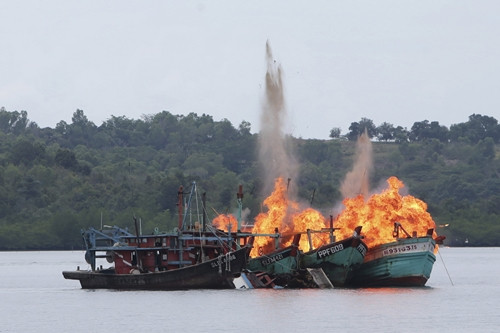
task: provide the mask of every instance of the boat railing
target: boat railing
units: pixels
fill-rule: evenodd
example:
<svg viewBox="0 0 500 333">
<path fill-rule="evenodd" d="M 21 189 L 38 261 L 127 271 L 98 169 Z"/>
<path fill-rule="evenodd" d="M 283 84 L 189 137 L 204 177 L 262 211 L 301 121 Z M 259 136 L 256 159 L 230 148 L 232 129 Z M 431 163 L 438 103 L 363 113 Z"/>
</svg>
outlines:
<svg viewBox="0 0 500 333">
<path fill-rule="evenodd" d="M 99 230 L 92 227 L 81 231 L 87 250 L 95 248 L 104 245 L 112 245 L 118 243 L 125 237 L 131 236 L 133 235 L 127 231 L 129 230 L 114 226 L 109 229 L 105 229 Z"/>
</svg>

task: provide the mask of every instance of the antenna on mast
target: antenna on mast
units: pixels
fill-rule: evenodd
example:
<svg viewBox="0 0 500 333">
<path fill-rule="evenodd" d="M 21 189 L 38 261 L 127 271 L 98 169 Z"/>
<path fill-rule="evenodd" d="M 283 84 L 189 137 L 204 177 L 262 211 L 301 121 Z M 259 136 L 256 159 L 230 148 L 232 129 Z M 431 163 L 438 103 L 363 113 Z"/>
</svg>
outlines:
<svg viewBox="0 0 500 333">
<path fill-rule="evenodd" d="M 241 231 L 242 213 L 242 207 L 243 189 L 243 185 L 240 184 L 238 190 L 237 195 L 238 209 L 237 228 L 237 232 L 239 232 Z"/>
</svg>

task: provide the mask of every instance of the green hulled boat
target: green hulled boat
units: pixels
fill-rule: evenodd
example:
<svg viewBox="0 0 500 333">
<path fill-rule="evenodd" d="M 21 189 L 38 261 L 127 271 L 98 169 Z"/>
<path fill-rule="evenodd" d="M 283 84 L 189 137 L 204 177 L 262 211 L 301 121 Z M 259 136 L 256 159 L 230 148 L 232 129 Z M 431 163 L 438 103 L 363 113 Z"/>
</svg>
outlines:
<svg viewBox="0 0 500 333">
<path fill-rule="evenodd" d="M 426 236 L 420 237 L 412 237 L 407 234 L 407 238 L 402 238 L 390 243 L 383 244 L 370 248 L 365 257 L 363 264 L 355 270 L 353 278 L 350 282 L 351 286 L 358 287 L 403 286 L 407 287 L 424 286 L 429 278 L 436 258 L 434 252 L 436 242 L 432 237 L 433 233 L 433 229 L 429 229 Z M 401 227 L 398 224 L 395 228 Z"/>
<path fill-rule="evenodd" d="M 291 282 L 298 276 L 299 260 L 299 256 L 300 252 L 298 248 L 298 244 L 300 239 L 301 234 L 296 234 L 290 246 L 277 250 L 273 252 L 249 259 L 246 269 L 248 278 L 251 280 L 252 287 L 256 288 L 277 287 L 289 287 Z"/>
<path fill-rule="evenodd" d="M 306 269 L 321 269 L 334 287 L 343 287 L 349 284 L 353 276 L 353 271 L 362 264 L 367 250 L 367 246 L 362 240 L 361 231 L 361 227 L 357 227 L 354 232 L 353 236 L 340 241 L 334 242 L 304 253 L 301 256 L 301 268 Z"/>
</svg>

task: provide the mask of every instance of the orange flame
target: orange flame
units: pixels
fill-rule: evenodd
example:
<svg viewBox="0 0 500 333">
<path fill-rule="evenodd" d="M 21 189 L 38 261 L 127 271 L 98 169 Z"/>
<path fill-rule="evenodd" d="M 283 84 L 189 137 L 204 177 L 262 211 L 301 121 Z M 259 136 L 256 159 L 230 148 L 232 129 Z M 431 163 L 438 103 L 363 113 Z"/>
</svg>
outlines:
<svg viewBox="0 0 500 333">
<path fill-rule="evenodd" d="M 336 218 L 334 224 L 338 229 L 337 236 L 341 238 L 348 237 L 354 228 L 359 225 L 363 226 L 364 241 L 369 248 L 381 244 L 394 241 L 393 232 L 395 222 L 399 222 L 407 232 L 411 234 L 415 231 L 418 236 L 426 235 L 428 229 L 435 229 L 436 225 L 430 214 L 427 211 L 427 204 L 424 202 L 410 195 L 403 196 L 399 194 L 399 190 L 405 186 L 397 177 L 391 177 L 387 180 L 388 188 L 378 194 L 374 194 L 365 202 L 364 197 L 360 195 L 354 198 L 346 198 L 343 202 L 345 208 Z"/>
<path fill-rule="evenodd" d="M 419 236 L 427 234 L 427 229 L 436 229 L 436 224 L 428 212 L 426 203 L 410 195 L 402 196 L 399 192 L 405 185 L 396 177 L 390 177 L 387 181 L 388 187 L 380 193 L 374 194 L 365 202 L 363 195 L 352 198 L 346 198 L 343 202 L 345 209 L 335 218 L 334 225 L 337 229 L 335 235 L 337 239 L 344 239 L 350 237 L 357 226 L 363 226 L 364 242 L 370 247 L 394 241 L 393 231 L 395 222 L 399 222 L 410 235 L 414 232 Z M 276 239 L 269 236 L 255 237 L 254 246 L 250 255 L 254 257 L 274 251 L 276 246 L 283 247 L 291 245 L 294 233 L 304 233 L 308 230 L 320 230 L 327 227 L 327 221 L 319 211 L 311 208 L 300 210 L 299 204 L 289 199 L 284 178 L 276 178 L 274 189 L 270 196 L 265 199 L 263 203 L 267 210 L 256 217 L 252 233 L 257 234 L 275 234 L 277 229 L 281 236 L 276 245 Z M 211 223 L 219 229 L 228 230 L 227 226 L 231 224 L 231 230 L 236 232 L 237 220 L 233 215 L 220 214 Z M 316 248 L 329 242 L 329 233 L 312 233 L 312 247 Z M 302 236 L 298 247 L 306 252 L 310 247 L 308 236 Z"/>
<path fill-rule="evenodd" d="M 293 233 L 304 232 L 308 229 L 317 230 L 325 227 L 325 218 L 316 210 L 309 208 L 301 211 L 298 203 L 289 200 L 286 185 L 284 179 L 280 177 L 276 179 L 274 190 L 270 196 L 265 199 L 263 203 L 268 210 L 259 214 L 255 219 L 253 233 L 258 234 L 274 234 L 278 230 L 281 234 L 282 238 L 279 239 L 279 247 L 285 247 L 291 245 Z M 272 252 L 275 248 L 275 238 L 267 237 L 255 237 L 254 246 L 250 255 L 253 257 L 266 253 Z M 327 235 L 324 237 L 313 237 L 313 246 L 316 247 L 324 242 Z M 307 237 L 302 237 L 298 247 L 305 249 L 309 248 Z"/>
<path fill-rule="evenodd" d="M 326 227 L 326 220 L 320 212 L 311 208 L 307 208 L 301 212 L 294 215 L 293 218 L 293 222 L 294 232 L 306 232 L 308 229 L 313 230 L 319 230 Z M 299 248 L 306 251 L 310 249 L 310 245 L 314 248 L 316 248 L 327 243 L 329 241 L 329 237 L 327 233 L 321 233 L 317 234 L 312 234 L 312 244 L 310 244 L 307 237 L 302 236 L 299 243 Z M 291 240 L 283 245 L 287 246 L 291 245 Z"/>
<path fill-rule="evenodd" d="M 229 231 L 229 225 L 230 227 L 231 232 L 236 232 L 237 230 L 237 220 L 235 216 L 231 214 L 220 214 L 212 220 L 212 224 L 215 228 L 220 229 L 225 231 Z"/>
</svg>

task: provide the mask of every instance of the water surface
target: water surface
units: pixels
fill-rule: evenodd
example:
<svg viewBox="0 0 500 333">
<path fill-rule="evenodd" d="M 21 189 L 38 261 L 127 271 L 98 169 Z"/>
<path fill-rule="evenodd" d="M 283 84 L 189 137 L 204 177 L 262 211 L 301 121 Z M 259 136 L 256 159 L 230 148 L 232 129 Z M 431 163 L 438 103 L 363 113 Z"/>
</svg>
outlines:
<svg viewBox="0 0 500 333">
<path fill-rule="evenodd" d="M 81 251 L 44 252 L 0 252 L 0 332 L 96 332 L 101 330 L 117 332 L 164 332 L 169 331 L 216 332 L 315 332 L 340 330 L 348 332 L 498 332 L 500 323 L 500 248 L 441 248 L 427 286 L 422 288 L 373 288 L 367 289 L 237 290 L 140 291 L 84 290 L 80 288 L 78 281 L 64 280 L 61 271 L 87 267 Z"/>
</svg>

